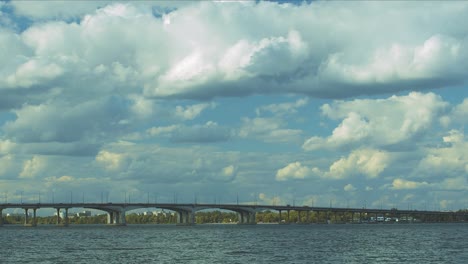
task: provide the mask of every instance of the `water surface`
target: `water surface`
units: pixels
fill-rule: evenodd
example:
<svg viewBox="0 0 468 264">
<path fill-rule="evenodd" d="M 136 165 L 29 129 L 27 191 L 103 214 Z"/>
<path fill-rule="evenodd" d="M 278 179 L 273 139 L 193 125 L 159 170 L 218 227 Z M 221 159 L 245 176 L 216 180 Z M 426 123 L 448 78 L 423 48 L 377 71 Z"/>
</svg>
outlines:
<svg viewBox="0 0 468 264">
<path fill-rule="evenodd" d="M 34 227 L 8 226 L 0 227 L 0 249 L 1 263 L 466 263 L 468 259 L 468 224 L 346 224 L 344 225 L 260 225 L 250 226 L 228 225 L 201 225 L 186 227 L 167 225 L 131 225 L 124 227 L 97 225 L 76 225 L 67 227 L 45 226 Z"/>
</svg>

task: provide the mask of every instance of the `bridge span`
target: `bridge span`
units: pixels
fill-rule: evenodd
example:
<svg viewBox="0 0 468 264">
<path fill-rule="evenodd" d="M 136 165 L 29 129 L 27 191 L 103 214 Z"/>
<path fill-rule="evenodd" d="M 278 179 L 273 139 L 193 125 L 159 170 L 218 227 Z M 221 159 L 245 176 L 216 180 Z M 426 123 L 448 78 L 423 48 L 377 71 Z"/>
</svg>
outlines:
<svg viewBox="0 0 468 264">
<path fill-rule="evenodd" d="M 327 207 L 294 206 L 286 205 L 261 205 L 239 204 L 211 204 L 189 203 L 0 203 L 0 216 L 2 216 L 2 211 L 6 209 L 23 209 L 25 213 L 24 221 L 24 225 L 29 226 L 37 226 L 36 215 L 37 210 L 43 208 L 54 208 L 57 212 L 56 224 L 59 225 L 67 226 L 69 222 L 68 212 L 70 208 L 81 208 L 101 210 L 107 213 L 107 224 L 112 225 L 126 225 L 126 212 L 137 209 L 151 208 L 155 208 L 171 210 L 177 213 L 177 225 L 194 225 L 196 222 L 195 215 L 197 211 L 212 209 L 217 209 L 233 211 L 239 214 L 238 224 L 256 224 L 256 213 L 269 210 L 279 212 L 280 219 L 283 219 L 282 215 L 283 211 L 287 214 L 284 223 L 311 223 L 310 218 L 311 214 L 315 214 L 317 221 L 320 215 L 325 214 L 324 218 L 328 221 L 340 214 L 352 214 L 351 222 L 361 222 L 364 215 L 374 215 L 375 219 L 379 216 L 390 216 L 405 217 L 412 220 L 417 217 L 422 221 L 439 221 L 443 219 L 451 221 L 468 221 L 468 212 L 403 210 L 393 209 L 351 208 Z M 290 211 L 297 211 L 297 219 L 290 219 Z M 0 217 L 0 226 L 3 225 L 3 217 Z M 60 217 L 60 210 L 63 210 L 63 217 Z M 33 212 L 30 220 L 29 216 L 29 212 Z M 305 219 L 302 217 L 305 213 Z M 357 213 L 358 217 L 354 217 Z"/>
</svg>

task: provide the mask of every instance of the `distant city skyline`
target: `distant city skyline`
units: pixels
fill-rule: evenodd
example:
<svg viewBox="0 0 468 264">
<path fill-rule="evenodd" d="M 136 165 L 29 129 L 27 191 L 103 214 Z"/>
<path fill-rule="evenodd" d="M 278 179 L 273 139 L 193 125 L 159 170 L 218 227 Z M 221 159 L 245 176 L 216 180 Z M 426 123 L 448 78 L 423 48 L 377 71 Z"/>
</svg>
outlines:
<svg viewBox="0 0 468 264">
<path fill-rule="evenodd" d="M 0 202 L 121 201 L 197 202 L 248 203 L 348 207 L 457 210 L 468 207 L 468 145 L 465 128 L 468 123 L 468 15 L 468 2 L 328 1 L 226 1 L 2 1 L 0 5 L 0 186 Z"/>
</svg>

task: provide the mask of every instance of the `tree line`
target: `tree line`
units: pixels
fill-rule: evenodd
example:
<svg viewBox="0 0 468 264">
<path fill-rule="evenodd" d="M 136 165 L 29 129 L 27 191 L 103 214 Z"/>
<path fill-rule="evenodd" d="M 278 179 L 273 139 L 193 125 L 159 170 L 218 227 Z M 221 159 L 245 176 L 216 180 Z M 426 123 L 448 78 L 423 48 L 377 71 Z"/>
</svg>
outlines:
<svg viewBox="0 0 468 264">
<path fill-rule="evenodd" d="M 363 214 L 359 217 L 359 213 L 353 214 L 348 212 L 344 213 L 322 212 L 311 212 L 308 214 L 305 212 L 290 211 L 288 216 L 287 212 L 283 211 L 280 218 L 279 212 L 269 210 L 256 213 L 256 219 L 257 223 L 285 223 L 289 222 L 293 223 L 297 222 L 304 223 L 346 223 L 364 221 L 369 221 L 374 218 L 375 220 L 375 214 Z M 173 224 L 177 223 L 177 213 L 149 214 L 130 213 L 126 215 L 126 220 L 127 224 Z M 197 212 L 195 216 L 195 221 L 197 224 L 220 223 L 228 224 L 229 223 L 236 223 L 240 220 L 238 214 L 234 212 L 214 210 L 212 211 L 205 211 Z M 441 216 L 429 215 L 417 215 L 411 216 L 411 219 L 416 219 L 417 221 L 430 222 L 468 221 L 468 211 L 459 211 L 456 213 L 467 213 L 464 217 L 449 214 Z M 107 224 L 107 214 L 91 216 L 71 216 L 67 219 L 69 224 Z M 57 216 L 36 216 L 36 223 L 40 225 L 56 224 L 57 220 Z M 24 216 L 17 216 L 3 216 L 3 224 L 24 224 Z M 401 215 L 389 213 L 381 216 L 395 220 L 398 216 L 401 221 L 405 221 L 405 215 Z M 29 217 L 29 224 L 33 218 Z"/>
</svg>

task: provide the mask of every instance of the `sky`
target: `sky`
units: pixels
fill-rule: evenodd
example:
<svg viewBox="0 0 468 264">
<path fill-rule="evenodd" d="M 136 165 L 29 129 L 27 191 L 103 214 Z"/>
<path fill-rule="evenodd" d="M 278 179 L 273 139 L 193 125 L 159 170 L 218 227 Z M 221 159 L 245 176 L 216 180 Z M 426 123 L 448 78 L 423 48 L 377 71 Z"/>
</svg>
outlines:
<svg viewBox="0 0 468 264">
<path fill-rule="evenodd" d="M 160 1 L 2 1 L 0 10 L 0 202 L 76 202 L 169 202 L 286 204 L 319 206 L 445 210 L 468 208 L 468 142 L 465 131 L 468 120 L 468 1 L 405 2 L 311 1 L 306 2 Z"/>
</svg>

